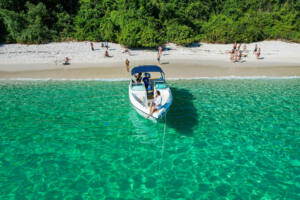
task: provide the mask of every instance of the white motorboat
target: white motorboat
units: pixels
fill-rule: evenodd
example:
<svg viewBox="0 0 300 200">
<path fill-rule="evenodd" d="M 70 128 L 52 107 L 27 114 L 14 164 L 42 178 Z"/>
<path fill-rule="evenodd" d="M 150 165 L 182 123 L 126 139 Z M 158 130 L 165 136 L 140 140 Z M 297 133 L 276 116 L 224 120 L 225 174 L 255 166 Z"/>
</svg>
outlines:
<svg viewBox="0 0 300 200">
<path fill-rule="evenodd" d="M 150 103 L 154 101 L 154 96 L 156 93 L 156 91 L 160 91 L 160 95 L 162 98 L 162 107 L 155 112 L 149 117 L 152 119 L 159 119 L 166 114 L 170 107 L 173 99 L 172 94 L 170 89 L 167 85 L 165 81 L 165 77 L 164 73 L 160 67 L 153 65 L 145 65 L 143 66 L 138 66 L 134 67 L 131 71 L 131 78 L 129 86 L 129 95 L 130 101 L 133 106 L 139 114 L 143 116 L 147 116 L 150 112 Z"/>
</svg>

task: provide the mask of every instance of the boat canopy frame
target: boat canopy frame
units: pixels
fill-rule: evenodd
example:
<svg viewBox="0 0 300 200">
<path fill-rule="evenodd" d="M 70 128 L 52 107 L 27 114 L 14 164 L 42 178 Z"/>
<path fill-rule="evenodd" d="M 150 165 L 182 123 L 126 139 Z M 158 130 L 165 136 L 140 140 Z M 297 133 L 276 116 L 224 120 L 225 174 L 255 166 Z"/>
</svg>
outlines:
<svg viewBox="0 0 300 200">
<path fill-rule="evenodd" d="M 158 66 L 154 65 L 141 65 L 143 66 L 138 66 L 134 67 L 131 71 L 131 75 L 138 74 L 136 73 L 152 72 L 159 72 L 163 74 L 164 74 L 163 70 Z"/>
</svg>

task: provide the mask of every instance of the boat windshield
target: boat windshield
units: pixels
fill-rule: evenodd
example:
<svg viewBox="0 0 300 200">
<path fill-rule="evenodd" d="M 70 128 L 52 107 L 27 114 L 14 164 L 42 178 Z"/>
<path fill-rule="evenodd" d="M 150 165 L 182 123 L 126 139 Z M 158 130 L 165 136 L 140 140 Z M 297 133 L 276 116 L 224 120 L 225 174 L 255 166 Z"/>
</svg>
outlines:
<svg viewBox="0 0 300 200">
<path fill-rule="evenodd" d="M 163 74 L 159 72 L 152 72 L 148 74 L 150 74 L 150 78 L 149 76 L 150 80 L 164 80 Z"/>
<path fill-rule="evenodd" d="M 166 83 L 164 82 L 155 82 L 155 88 L 158 89 L 166 89 L 167 87 Z"/>
<path fill-rule="evenodd" d="M 132 83 L 132 90 L 137 91 L 144 91 L 145 90 L 145 86 L 143 84 L 137 83 Z"/>
<path fill-rule="evenodd" d="M 155 72 L 147 72 L 145 73 L 135 74 L 132 76 L 132 82 L 134 83 L 138 83 L 136 84 L 143 82 L 143 80 L 146 76 L 150 81 L 164 81 L 164 75 L 163 73 Z"/>
</svg>

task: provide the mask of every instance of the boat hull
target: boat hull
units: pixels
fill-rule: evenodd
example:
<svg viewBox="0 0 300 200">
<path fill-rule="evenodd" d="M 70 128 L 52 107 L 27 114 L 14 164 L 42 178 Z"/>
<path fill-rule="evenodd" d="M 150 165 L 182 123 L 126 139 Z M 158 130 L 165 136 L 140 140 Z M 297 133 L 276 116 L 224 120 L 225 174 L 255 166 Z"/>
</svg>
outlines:
<svg viewBox="0 0 300 200">
<path fill-rule="evenodd" d="M 129 98 L 132 106 L 141 116 L 146 117 L 150 113 L 150 109 L 149 106 L 143 105 L 143 103 L 138 100 L 134 96 L 133 92 L 129 86 Z M 162 119 L 168 111 L 172 103 L 173 98 L 171 92 L 172 91 L 168 88 L 167 87 L 169 94 L 170 92 L 168 100 L 165 102 L 161 109 L 160 109 L 152 114 L 149 118 L 150 119 L 155 120 Z"/>
</svg>

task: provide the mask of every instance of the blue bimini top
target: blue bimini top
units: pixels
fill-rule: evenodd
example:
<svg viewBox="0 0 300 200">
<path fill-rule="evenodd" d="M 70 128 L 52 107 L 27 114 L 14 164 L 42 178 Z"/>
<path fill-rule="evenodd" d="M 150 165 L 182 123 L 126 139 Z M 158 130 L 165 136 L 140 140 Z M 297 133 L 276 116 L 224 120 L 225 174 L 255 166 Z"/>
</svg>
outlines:
<svg viewBox="0 0 300 200">
<path fill-rule="evenodd" d="M 163 73 L 162 69 L 160 67 L 153 65 L 144 65 L 142 66 L 138 66 L 134 67 L 131 71 L 131 75 L 133 75 L 137 73 L 150 72 L 159 72 Z"/>
</svg>

